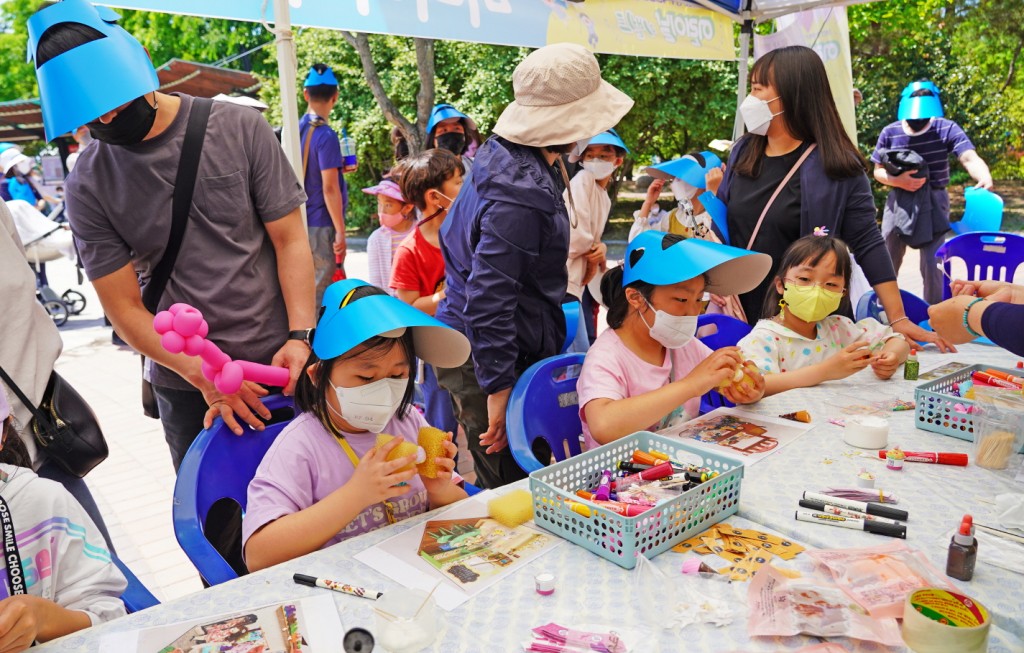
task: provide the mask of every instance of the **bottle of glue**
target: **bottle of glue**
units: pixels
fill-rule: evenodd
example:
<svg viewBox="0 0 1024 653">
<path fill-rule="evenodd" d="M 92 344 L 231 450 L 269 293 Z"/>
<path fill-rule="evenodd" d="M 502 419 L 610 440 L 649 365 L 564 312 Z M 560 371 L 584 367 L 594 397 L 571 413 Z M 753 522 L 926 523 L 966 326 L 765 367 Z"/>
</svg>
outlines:
<svg viewBox="0 0 1024 653">
<path fill-rule="evenodd" d="M 912 348 L 910 353 L 904 364 L 904 379 L 913 381 L 918 379 L 919 371 L 919 362 L 916 355 L 918 351 L 914 348 Z"/>
<path fill-rule="evenodd" d="M 964 581 L 970 581 L 973 577 L 978 547 L 977 541 L 973 534 L 973 520 L 971 515 L 964 515 L 957 531 L 953 536 L 948 551 L 946 574 L 953 578 Z"/>
</svg>

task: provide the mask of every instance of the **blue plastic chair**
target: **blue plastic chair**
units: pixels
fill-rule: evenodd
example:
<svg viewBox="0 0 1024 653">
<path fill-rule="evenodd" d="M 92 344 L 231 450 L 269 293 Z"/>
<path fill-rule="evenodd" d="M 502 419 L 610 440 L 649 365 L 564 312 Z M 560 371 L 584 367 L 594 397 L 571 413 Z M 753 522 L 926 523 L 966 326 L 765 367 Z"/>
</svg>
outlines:
<svg viewBox="0 0 1024 653">
<path fill-rule="evenodd" d="M 202 431 L 188 450 L 179 469 L 175 486 L 172 514 L 175 533 L 179 544 L 203 578 L 212 586 L 238 577 L 236 572 L 204 535 L 205 520 L 212 505 L 222 499 L 232 499 L 245 511 L 248 486 L 265 454 L 275 439 L 295 414 L 292 398 L 273 394 L 261 400 L 272 413 L 272 418 L 263 431 L 255 431 L 243 423 L 243 434 L 237 437 L 218 417 L 211 428 Z"/>
<path fill-rule="evenodd" d="M 547 442 L 556 460 L 560 461 L 581 453 L 580 436 L 582 431 L 576 387 L 579 369 L 586 355 L 579 353 L 557 355 L 543 360 L 531 366 L 517 381 L 510 395 L 506 416 L 506 428 L 509 446 L 518 465 L 527 473 L 543 468 L 548 463 L 539 461 L 533 451 L 533 443 L 540 439 Z"/>
<path fill-rule="evenodd" d="M 884 309 L 874 290 L 864 293 L 858 302 L 855 312 L 855 317 L 858 321 L 867 318 L 873 318 L 884 324 L 890 324 L 886 316 L 883 320 Z M 916 325 L 929 319 L 928 312 L 929 304 L 923 299 L 905 290 L 900 290 L 906 316 Z"/>
<path fill-rule="evenodd" d="M 574 342 L 579 326 L 579 322 L 581 318 L 581 303 L 576 300 L 563 302 L 562 306 L 566 324 L 566 338 L 559 353 L 565 353 Z"/>
<path fill-rule="evenodd" d="M 734 346 L 744 337 L 751 332 L 752 327 L 745 322 L 722 314 L 703 314 L 698 317 L 698 333 L 701 328 L 710 325 L 715 325 L 718 329 L 713 333 L 700 337 L 701 341 L 713 351 L 723 347 Z M 700 413 L 705 414 L 719 407 L 731 407 L 735 405 L 716 390 L 711 390 L 701 398 Z"/>
<path fill-rule="evenodd" d="M 966 280 L 1003 280 L 1012 282 L 1017 269 L 1024 261 L 1024 237 L 1018 235 L 1000 232 L 973 232 L 957 236 L 945 242 L 937 251 L 935 255 L 948 278 L 952 278 L 951 260 L 958 257 L 965 262 L 967 269 Z M 951 298 L 951 290 L 948 284 L 943 284 L 943 299 Z"/>
<path fill-rule="evenodd" d="M 126 578 L 128 585 L 125 591 L 120 597 L 126 608 L 127 613 L 131 614 L 156 605 L 160 603 L 156 598 L 124 563 L 115 556 L 112 556 L 112 561 Z"/>
<path fill-rule="evenodd" d="M 998 232 L 1001 228 L 1004 206 L 1003 200 L 1000 196 L 985 189 L 976 187 L 969 187 L 964 190 L 965 202 L 965 211 L 961 221 L 951 222 L 951 227 L 956 234 L 961 234 L 973 232 Z"/>
</svg>

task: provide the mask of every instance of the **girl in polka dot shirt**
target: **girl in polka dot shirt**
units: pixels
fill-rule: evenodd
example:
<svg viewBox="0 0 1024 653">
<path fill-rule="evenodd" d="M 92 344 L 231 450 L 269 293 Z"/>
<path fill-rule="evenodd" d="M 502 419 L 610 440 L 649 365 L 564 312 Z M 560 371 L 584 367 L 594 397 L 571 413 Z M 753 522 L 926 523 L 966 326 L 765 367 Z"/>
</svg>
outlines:
<svg viewBox="0 0 1024 653">
<path fill-rule="evenodd" d="M 889 379 L 907 358 L 910 348 L 904 337 L 871 317 L 855 322 L 838 313 L 849 307 L 848 289 L 851 275 L 851 258 L 845 242 L 827 235 L 810 235 L 797 240 L 785 252 L 773 285 L 766 296 L 764 317 L 739 344 L 742 356 L 755 362 L 765 376 L 765 396 L 795 388 L 814 386 L 825 381 L 842 379 L 870 366 L 879 379 Z"/>
</svg>

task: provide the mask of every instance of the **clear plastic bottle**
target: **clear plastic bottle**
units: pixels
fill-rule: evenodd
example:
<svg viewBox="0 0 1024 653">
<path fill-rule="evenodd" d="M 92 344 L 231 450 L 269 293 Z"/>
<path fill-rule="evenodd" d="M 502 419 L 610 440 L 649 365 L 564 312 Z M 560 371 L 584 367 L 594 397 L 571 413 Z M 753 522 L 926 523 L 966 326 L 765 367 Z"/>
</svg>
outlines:
<svg viewBox="0 0 1024 653">
<path fill-rule="evenodd" d="M 355 171 L 358 166 L 358 160 L 355 140 L 347 135 L 347 131 L 344 127 L 342 130 L 342 137 L 340 140 L 341 151 L 343 158 L 343 164 L 342 171 L 347 174 Z"/>
<path fill-rule="evenodd" d="M 946 574 L 953 578 L 964 581 L 970 581 L 973 577 L 977 556 L 978 545 L 973 533 L 973 520 L 971 515 L 965 515 L 957 531 L 954 535 L 949 546 L 947 561 Z"/>
</svg>

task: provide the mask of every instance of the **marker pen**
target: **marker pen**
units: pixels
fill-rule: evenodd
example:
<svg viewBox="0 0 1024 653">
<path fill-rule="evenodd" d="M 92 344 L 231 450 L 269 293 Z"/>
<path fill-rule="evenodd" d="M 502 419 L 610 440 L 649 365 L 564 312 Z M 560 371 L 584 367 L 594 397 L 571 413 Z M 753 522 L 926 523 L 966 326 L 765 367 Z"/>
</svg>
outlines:
<svg viewBox="0 0 1024 653">
<path fill-rule="evenodd" d="M 647 465 L 629 462 L 621 461 L 616 465 L 619 470 L 628 474 L 634 474 L 651 468 L 654 465 Z"/>
<path fill-rule="evenodd" d="M 1009 373 L 993 369 L 987 369 L 983 371 L 988 374 L 1015 384 L 1024 386 L 1024 379 L 1013 375 Z"/>
<path fill-rule="evenodd" d="M 900 521 L 908 521 L 908 512 L 873 502 L 864 502 L 840 498 L 820 493 L 805 491 L 802 498 L 821 502 L 825 504 Z"/>
<path fill-rule="evenodd" d="M 1014 383 L 985 372 L 979 372 L 977 371 L 972 373 L 972 380 L 976 383 L 1010 389 L 1021 390 L 1022 386 L 1016 383 Z"/>
<path fill-rule="evenodd" d="M 864 520 L 826 513 L 808 511 L 804 510 L 796 510 L 795 515 L 796 520 L 858 530 L 899 538 L 906 539 L 906 526 L 901 524 L 890 524 Z"/>
<path fill-rule="evenodd" d="M 590 507 L 578 502 L 570 500 L 566 500 L 565 502 L 568 508 L 574 512 L 584 517 L 591 518 L 592 512 Z"/>
<path fill-rule="evenodd" d="M 822 502 L 804 499 L 800 499 L 799 505 L 804 508 L 814 511 L 827 513 L 857 519 L 897 525 L 902 525 L 895 520 L 859 512 L 835 506 L 827 505 Z"/>
<path fill-rule="evenodd" d="M 660 464 L 662 461 L 656 457 L 646 452 L 639 450 L 635 450 L 632 455 L 632 462 L 634 463 L 653 466 Z"/>
<path fill-rule="evenodd" d="M 318 587 L 373 600 L 376 600 L 383 596 L 383 592 L 372 591 L 359 587 L 341 583 L 334 581 L 296 573 L 293 576 L 293 582 L 312 587 Z"/>
<path fill-rule="evenodd" d="M 916 462 L 960 466 L 968 466 L 968 454 L 964 453 L 932 452 L 914 452 L 904 451 L 905 458 L 905 462 Z M 885 459 L 886 452 L 883 449 L 878 452 L 878 458 Z"/>
<path fill-rule="evenodd" d="M 609 500 L 610 496 L 612 472 L 611 470 L 604 470 L 602 473 L 599 485 L 594 493 L 594 499 L 604 501 Z"/>
<path fill-rule="evenodd" d="M 627 487 L 643 480 L 656 480 L 672 476 L 675 472 L 673 466 L 667 462 L 663 462 L 650 468 L 623 478 L 613 483 L 613 487 L 620 488 Z"/>
</svg>

